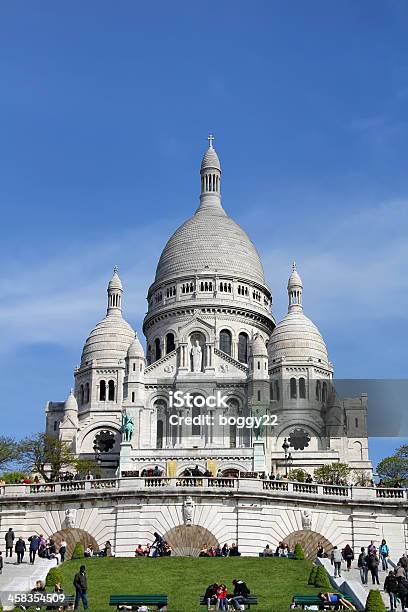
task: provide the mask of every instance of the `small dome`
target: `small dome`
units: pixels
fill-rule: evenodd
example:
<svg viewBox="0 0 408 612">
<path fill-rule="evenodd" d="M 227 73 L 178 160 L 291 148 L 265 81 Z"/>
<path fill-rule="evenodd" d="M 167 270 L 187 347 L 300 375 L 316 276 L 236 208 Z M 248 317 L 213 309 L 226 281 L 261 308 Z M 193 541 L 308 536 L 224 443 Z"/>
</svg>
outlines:
<svg viewBox="0 0 408 612">
<path fill-rule="evenodd" d="M 263 339 L 261 335 L 257 334 L 254 339 L 252 346 L 252 352 L 253 356 L 266 356 L 268 355 L 267 348 Z"/>
<path fill-rule="evenodd" d="M 143 358 L 145 357 L 143 348 L 138 337 L 137 332 L 133 341 L 130 345 L 127 352 L 127 357 L 130 358 L 142 357 Z"/>
<path fill-rule="evenodd" d="M 329 365 L 329 360 L 326 345 L 320 332 L 314 323 L 299 309 L 291 311 L 278 323 L 271 336 L 268 347 L 269 359 L 286 358 L 304 361 L 310 358 L 327 366 Z"/>
<path fill-rule="evenodd" d="M 112 289 L 116 289 L 121 290 L 123 289 L 121 280 L 120 279 L 118 275 L 118 269 L 116 265 L 114 268 L 114 273 L 108 285 L 108 291 Z"/>
<path fill-rule="evenodd" d="M 212 145 L 210 145 L 203 157 L 201 165 L 201 170 L 210 169 L 216 169 L 221 171 L 220 161 L 216 152 Z"/>
<path fill-rule="evenodd" d="M 67 399 L 64 406 L 65 411 L 72 410 L 76 411 L 78 410 L 78 406 L 77 401 L 73 393 L 72 388 Z"/>
<path fill-rule="evenodd" d="M 120 360 L 126 358 L 127 352 L 130 345 L 135 340 L 135 333 L 131 326 L 122 317 L 120 312 L 107 315 L 91 332 L 85 344 L 81 359 L 81 365 L 84 365 L 92 360 L 96 360 L 99 362 L 116 363 Z"/>
<path fill-rule="evenodd" d="M 303 284 L 300 276 L 297 271 L 296 264 L 297 263 L 293 262 L 292 267 L 292 272 L 289 278 L 288 283 L 288 291 L 292 288 L 303 288 Z"/>
</svg>

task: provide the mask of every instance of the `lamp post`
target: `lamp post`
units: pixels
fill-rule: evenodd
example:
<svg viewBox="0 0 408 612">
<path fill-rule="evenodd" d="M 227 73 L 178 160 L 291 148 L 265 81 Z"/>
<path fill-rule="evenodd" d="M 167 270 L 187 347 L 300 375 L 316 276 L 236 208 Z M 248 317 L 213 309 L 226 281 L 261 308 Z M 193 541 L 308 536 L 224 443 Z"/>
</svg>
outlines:
<svg viewBox="0 0 408 612">
<path fill-rule="evenodd" d="M 288 442 L 287 438 L 284 438 L 284 443 L 283 441 L 282 447 L 284 451 L 285 465 L 285 475 L 288 476 L 288 449 L 290 448 L 290 444 Z M 289 456 L 291 456 L 290 454 L 289 452 Z"/>
</svg>

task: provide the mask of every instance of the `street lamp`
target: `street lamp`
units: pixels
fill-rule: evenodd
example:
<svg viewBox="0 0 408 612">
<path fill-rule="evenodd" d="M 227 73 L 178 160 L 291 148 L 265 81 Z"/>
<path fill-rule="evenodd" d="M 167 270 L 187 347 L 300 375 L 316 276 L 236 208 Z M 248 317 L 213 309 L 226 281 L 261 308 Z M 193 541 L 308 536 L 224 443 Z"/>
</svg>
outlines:
<svg viewBox="0 0 408 612">
<path fill-rule="evenodd" d="M 288 449 L 290 448 L 290 444 L 288 442 L 287 438 L 284 438 L 284 443 L 283 441 L 282 447 L 284 451 L 285 461 L 285 475 L 288 476 L 288 460 L 290 456 L 291 458 L 290 452 L 288 456 Z"/>
</svg>

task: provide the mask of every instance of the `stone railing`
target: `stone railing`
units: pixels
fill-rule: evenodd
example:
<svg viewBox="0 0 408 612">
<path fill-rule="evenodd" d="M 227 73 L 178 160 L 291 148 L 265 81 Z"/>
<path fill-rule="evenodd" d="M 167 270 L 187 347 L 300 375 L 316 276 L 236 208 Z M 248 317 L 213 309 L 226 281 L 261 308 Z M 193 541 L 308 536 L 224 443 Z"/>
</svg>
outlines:
<svg viewBox="0 0 408 612">
<path fill-rule="evenodd" d="M 305 483 L 283 480 L 269 480 L 253 478 L 200 477 L 186 476 L 170 478 L 166 477 L 131 477 L 77 481 L 30 484 L 0 485 L 0 498 L 20 497 L 25 496 L 34 497 L 63 495 L 90 494 L 100 491 L 120 490 L 125 491 L 141 491 L 185 488 L 200 491 L 207 490 L 226 489 L 238 492 L 265 495 L 270 495 L 306 498 L 345 499 L 378 503 L 378 498 L 383 503 L 403 503 L 408 501 L 408 489 L 395 488 L 342 486 L 311 483 Z"/>
</svg>

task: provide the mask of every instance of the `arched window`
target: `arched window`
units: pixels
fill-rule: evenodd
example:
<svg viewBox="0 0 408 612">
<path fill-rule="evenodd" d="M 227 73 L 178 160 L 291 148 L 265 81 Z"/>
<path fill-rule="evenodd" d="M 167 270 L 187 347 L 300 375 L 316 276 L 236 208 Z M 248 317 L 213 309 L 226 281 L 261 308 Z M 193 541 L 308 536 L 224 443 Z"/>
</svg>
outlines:
<svg viewBox="0 0 408 612">
<path fill-rule="evenodd" d="M 275 398 L 278 402 L 280 399 L 280 391 L 279 382 L 277 381 L 275 381 Z"/>
<path fill-rule="evenodd" d="M 325 402 L 327 401 L 327 383 L 325 382 L 323 382 L 322 389 L 322 401 Z"/>
<path fill-rule="evenodd" d="M 114 401 L 115 399 L 115 384 L 113 380 L 109 380 L 108 385 L 108 401 Z"/>
<path fill-rule="evenodd" d="M 192 436 L 199 436 L 201 435 L 201 431 L 200 424 L 196 423 L 192 423 L 192 428 L 191 432 Z M 200 407 L 198 406 L 193 405 L 191 415 L 193 419 L 200 416 Z"/>
<path fill-rule="evenodd" d="M 270 400 L 274 400 L 275 399 L 274 396 L 274 385 L 273 380 L 270 384 Z"/>
<path fill-rule="evenodd" d="M 290 381 L 290 398 L 292 399 L 296 399 L 297 397 L 297 382 L 295 378 L 291 378 Z"/>
<path fill-rule="evenodd" d="M 302 399 L 306 399 L 306 387 L 305 380 L 303 377 L 299 379 L 299 397 Z"/>
<path fill-rule="evenodd" d="M 232 349 L 232 336 L 230 331 L 225 329 L 220 331 L 220 338 L 219 336 L 220 344 L 220 350 L 229 355 L 231 355 Z"/>
<path fill-rule="evenodd" d="M 257 392 L 257 401 L 261 401 L 261 392 L 259 389 Z"/>
<path fill-rule="evenodd" d="M 86 403 L 89 403 L 90 399 L 90 390 L 89 383 L 86 383 Z"/>
<path fill-rule="evenodd" d="M 135 392 L 133 391 L 131 395 L 132 401 L 133 404 L 135 401 Z"/>
<path fill-rule="evenodd" d="M 81 384 L 80 393 L 80 404 L 83 405 L 85 401 L 85 395 L 84 386 L 85 385 Z"/>
<path fill-rule="evenodd" d="M 167 354 L 175 350 L 175 346 L 174 335 L 173 333 L 168 333 L 166 336 L 166 354 Z"/>
<path fill-rule="evenodd" d="M 229 443 L 230 448 L 236 448 L 237 444 L 237 428 L 236 424 L 231 424 L 229 428 L 229 439 L 230 445 Z"/>
<path fill-rule="evenodd" d="M 242 363 L 248 363 L 248 335 L 243 332 L 239 334 L 238 339 L 238 360 Z"/>
<path fill-rule="evenodd" d="M 154 342 L 155 348 L 155 359 L 156 361 L 161 358 L 161 352 L 160 339 L 158 338 L 156 338 Z"/>
<path fill-rule="evenodd" d="M 103 380 L 101 380 L 100 383 L 100 398 L 99 396 L 100 401 L 106 401 L 106 382 Z"/>
<path fill-rule="evenodd" d="M 316 400 L 320 401 L 321 399 L 321 384 L 320 380 L 317 380 L 316 383 Z"/>
<path fill-rule="evenodd" d="M 158 449 L 162 449 L 163 447 L 163 421 L 158 419 L 157 424 L 157 429 L 156 444 L 156 448 Z"/>
</svg>

